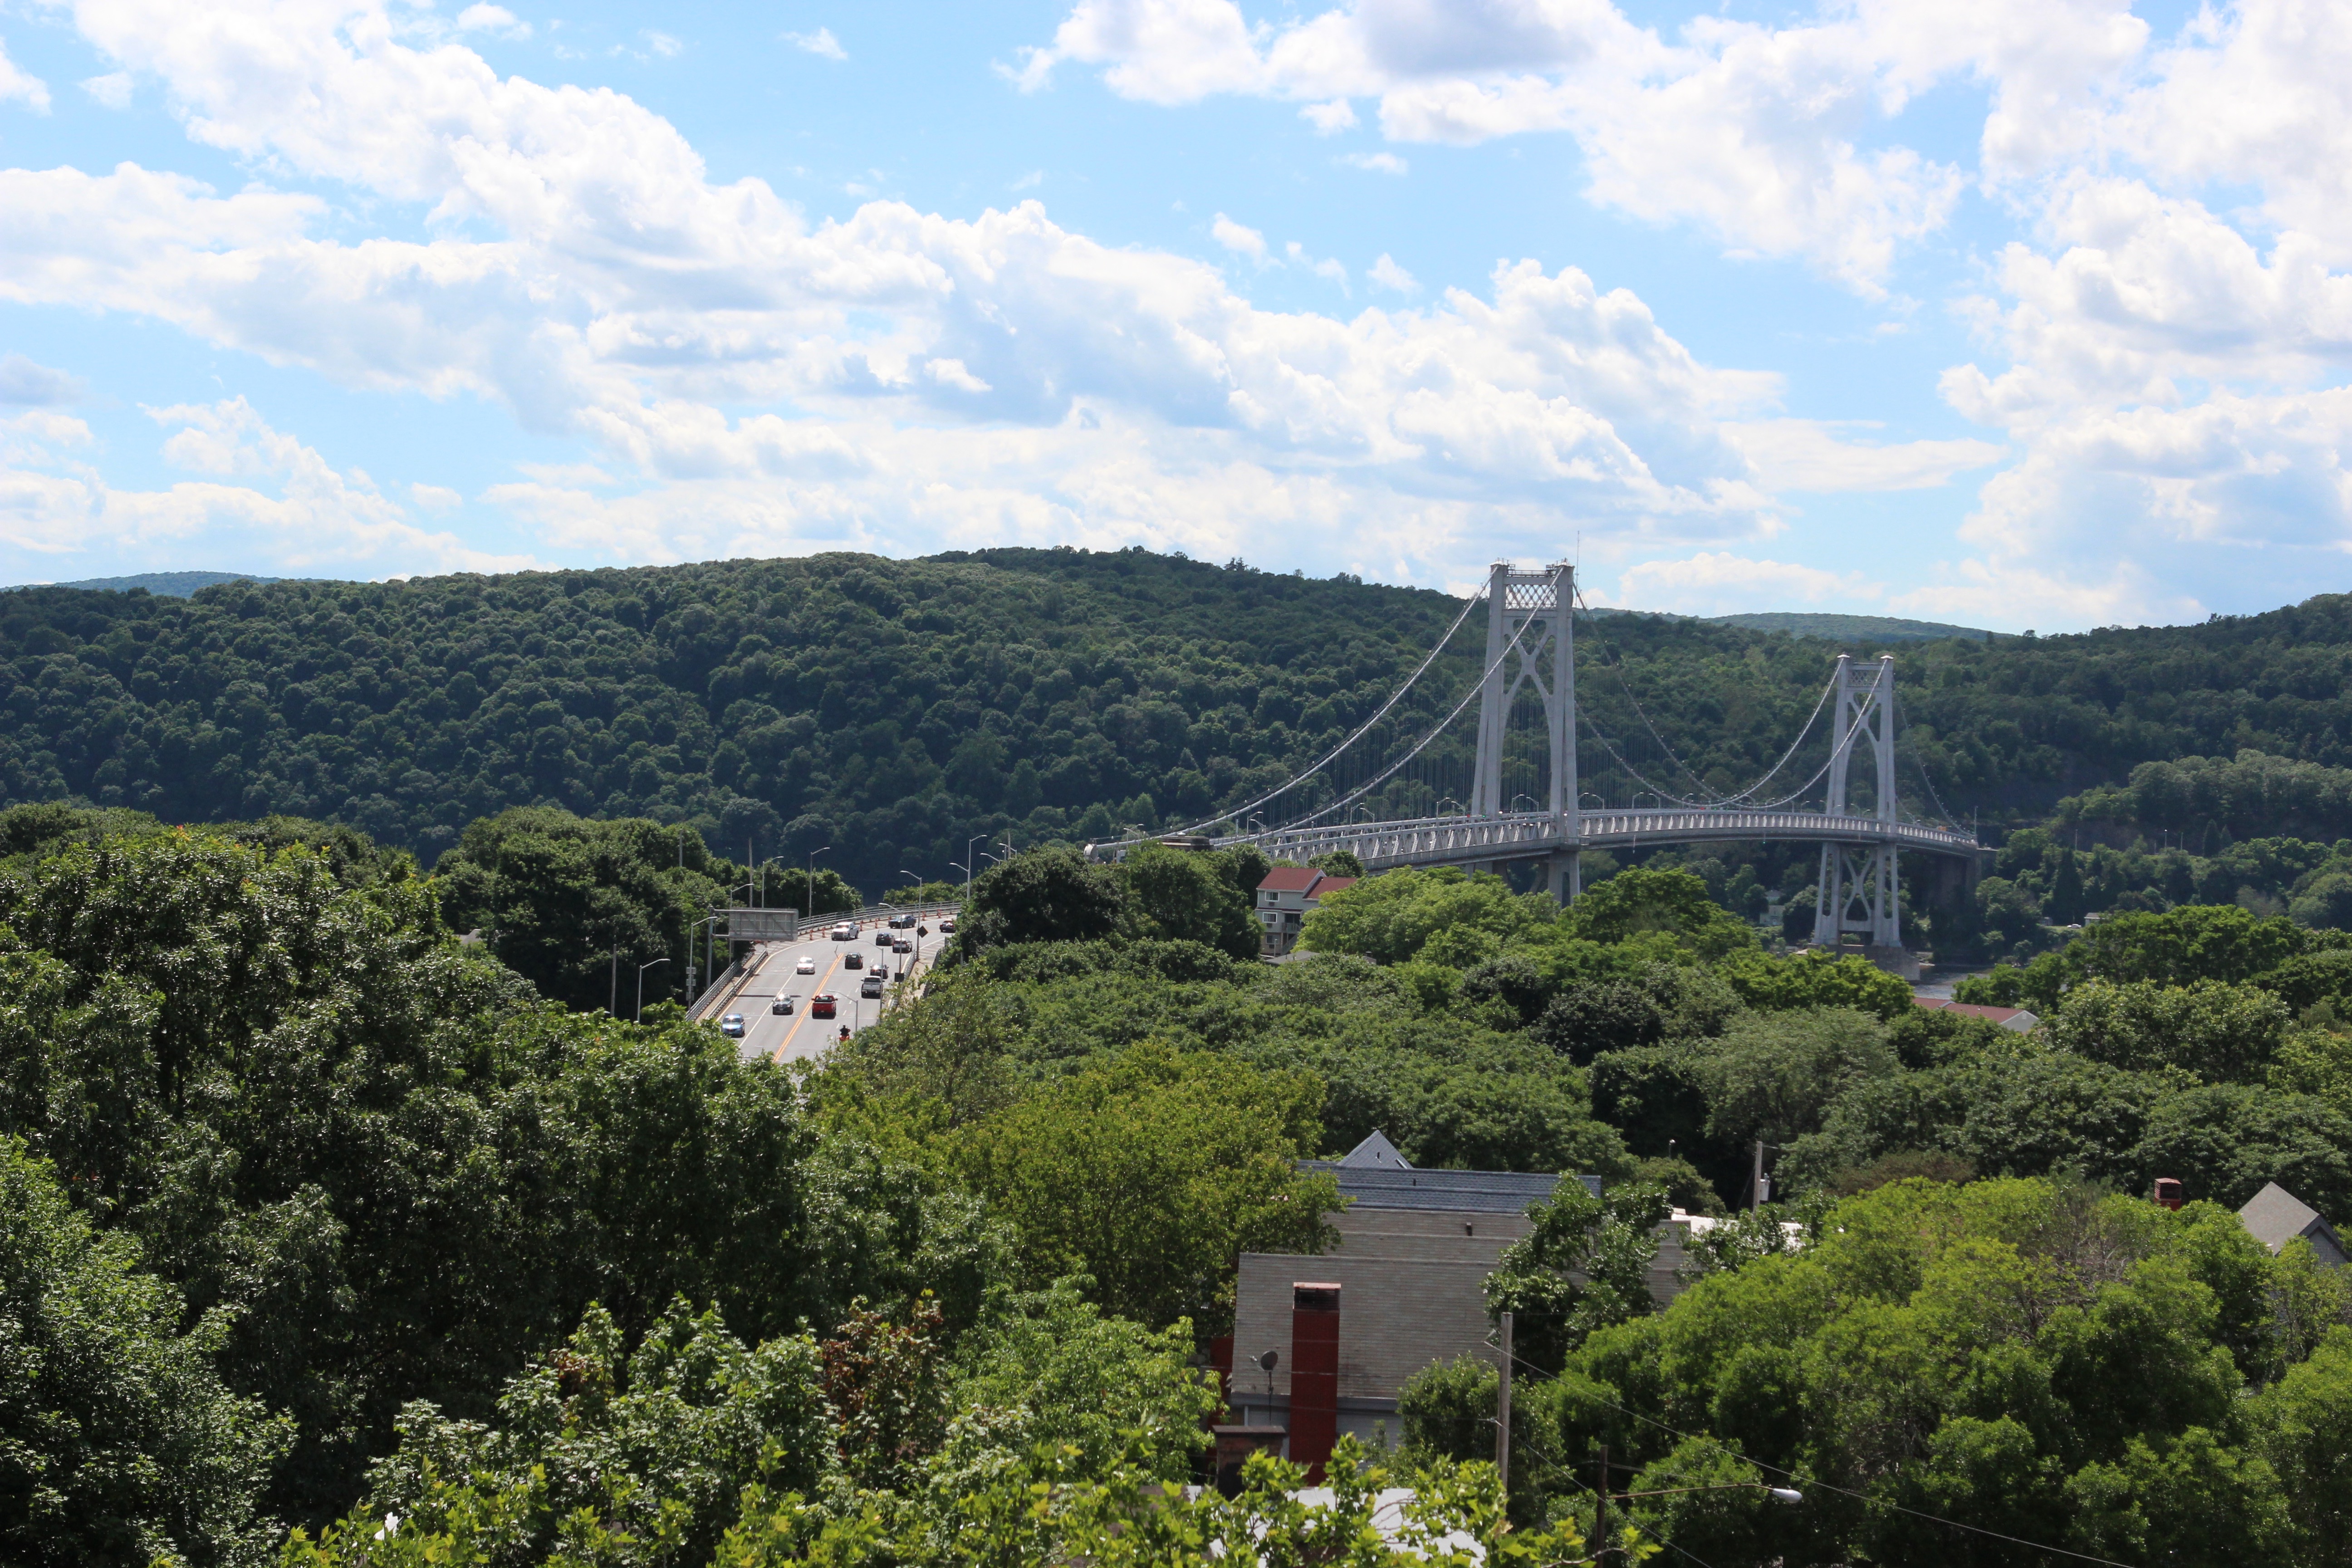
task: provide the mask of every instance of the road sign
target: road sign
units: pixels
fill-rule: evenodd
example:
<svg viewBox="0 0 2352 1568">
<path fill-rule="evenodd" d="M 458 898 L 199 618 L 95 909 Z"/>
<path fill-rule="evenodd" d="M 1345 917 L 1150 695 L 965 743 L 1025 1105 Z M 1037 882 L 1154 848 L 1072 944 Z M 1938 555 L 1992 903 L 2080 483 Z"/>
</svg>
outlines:
<svg viewBox="0 0 2352 1568">
<path fill-rule="evenodd" d="M 797 910 L 786 909 L 763 909 L 732 908 L 724 911 L 730 942 L 742 942 L 796 940 L 799 934 L 799 919 Z"/>
</svg>

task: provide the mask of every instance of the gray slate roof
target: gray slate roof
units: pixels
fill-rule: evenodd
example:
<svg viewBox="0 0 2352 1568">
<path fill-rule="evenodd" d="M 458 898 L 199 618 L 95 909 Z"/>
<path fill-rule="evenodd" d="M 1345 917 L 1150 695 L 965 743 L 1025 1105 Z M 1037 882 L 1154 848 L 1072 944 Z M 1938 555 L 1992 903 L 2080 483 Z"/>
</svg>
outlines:
<svg viewBox="0 0 2352 1568">
<path fill-rule="evenodd" d="M 2339 1264 L 2347 1258 L 2341 1240 L 2326 1219 L 2276 1184 L 2269 1182 L 2238 1213 L 2246 1228 L 2274 1255 L 2287 1243 L 2299 1237 L 2309 1239 L 2324 1263 Z"/>
</svg>

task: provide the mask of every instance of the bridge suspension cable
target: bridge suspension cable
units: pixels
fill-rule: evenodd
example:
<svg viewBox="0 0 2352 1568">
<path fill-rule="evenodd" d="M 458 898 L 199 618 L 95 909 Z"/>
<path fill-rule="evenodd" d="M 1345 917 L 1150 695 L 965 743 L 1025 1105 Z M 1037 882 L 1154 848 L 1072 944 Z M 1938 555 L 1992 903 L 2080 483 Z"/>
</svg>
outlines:
<svg viewBox="0 0 2352 1568">
<path fill-rule="evenodd" d="M 1328 766 L 1379 723 L 1444 652 L 1453 637 L 1483 598 L 1475 594 L 1412 672 L 1366 721 L 1314 764 L 1298 772 L 1268 793 L 1240 806 L 1226 808 L 1176 831 L 1188 835 L 1220 822 L 1245 820 L 1246 815 L 1285 795 Z M 1316 820 L 1312 816 L 1303 821 Z"/>
</svg>

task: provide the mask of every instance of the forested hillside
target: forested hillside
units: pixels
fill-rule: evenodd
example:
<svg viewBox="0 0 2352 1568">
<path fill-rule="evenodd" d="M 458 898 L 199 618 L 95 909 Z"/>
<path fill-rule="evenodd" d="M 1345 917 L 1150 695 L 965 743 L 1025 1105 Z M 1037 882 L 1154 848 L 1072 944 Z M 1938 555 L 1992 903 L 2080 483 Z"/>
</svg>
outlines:
<svg viewBox="0 0 2352 1568">
<path fill-rule="evenodd" d="M 137 807 L 178 822 L 300 816 L 352 825 L 431 864 L 469 822 L 516 805 L 690 824 L 715 850 L 790 859 L 821 847 L 855 886 L 946 876 L 977 834 L 1081 840 L 1207 814 L 1309 758 L 1387 695 L 1459 607 L 1437 593 L 1281 576 L 1141 552 L 1002 550 L 904 562 L 851 555 L 376 584 L 226 584 L 184 599 L 45 587 L 0 594 L 0 804 L 56 799 Z M 1895 647 L 1912 744 L 1945 807 L 1999 825 L 2038 821 L 2064 795 L 2129 782 L 2137 764 L 2254 752 L 2331 770 L 2352 764 L 2352 600 L 2331 595 L 2262 616 L 2061 637 L 1906 643 Z M 1582 647 L 1588 709 L 1621 740 L 1633 732 L 1635 700 L 1683 763 L 1672 788 L 1728 787 L 1760 772 L 1803 724 L 1839 644 L 1694 621 L 1612 615 L 1591 621 Z M 2168 830 L 2245 836 L 2287 830 L 2239 801 L 2200 816 L 2193 792 L 2139 819 Z M 2292 830 L 2316 840 L 2352 835 L 2342 789 L 2297 794 Z"/>
</svg>

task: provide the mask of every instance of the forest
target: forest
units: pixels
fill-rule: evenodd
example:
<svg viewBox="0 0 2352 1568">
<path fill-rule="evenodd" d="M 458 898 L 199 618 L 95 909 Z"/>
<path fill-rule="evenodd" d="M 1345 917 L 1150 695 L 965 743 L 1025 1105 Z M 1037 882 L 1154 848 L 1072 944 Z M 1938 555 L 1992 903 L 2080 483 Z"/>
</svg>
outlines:
<svg viewBox="0 0 2352 1568">
<path fill-rule="evenodd" d="M 432 867 L 475 821 L 520 806 L 686 826 L 713 853 L 789 867 L 822 847 L 829 868 L 867 898 L 903 880 L 965 881 L 978 841 L 1082 842 L 1204 818 L 1278 782 L 1366 718 L 1438 639 L 1461 605 L 1436 592 L 1283 575 L 1145 552 L 1004 549 L 902 561 L 852 555 L 382 583 L 229 583 L 183 598 L 50 587 L 0 593 L 0 805 L 58 800 L 194 823 L 291 817 L 343 823 Z M 1588 719 L 1672 792 L 1726 790 L 1759 773 L 1802 727 L 1837 653 L 1896 656 L 1906 807 L 1979 822 L 1990 839 L 2031 826 L 2063 831 L 2066 847 L 2210 858 L 2257 837 L 2331 846 L 2352 834 L 2352 599 L 2333 595 L 2270 613 L 2186 626 L 1870 645 L 1653 616 L 1588 616 L 1578 631 Z M 2116 890 L 2179 902 L 2180 877 L 2169 863 Z M 1794 891 L 1801 856 L 1754 866 L 1761 892 Z M 1636 781 L 1612 774 L 1596 743 L 1589 788 L 1627 805 Z M 1468 633 L 1439 668 L 1462 683 L 1476 671 Z M 2301 895 L 2274 876 L 2240 883 L 2284 906 Z M 1973 942 L 1972 915 L 1945 934 Z"/>
<path fill-rule="evenodd" d="M 1912 1005 L 1907 986 L 1855 959 L 1775 955 L 1688 870 L 1629 867 L 1563 910 L 1488 876 L 1405 870 L 1356 883 L 1308 917 L 1305 958 L 1274 966 L 1246 957 L 1255 852 L 1149 849 L 1115 867 L 1046 845 L 976 878 L 951 957 L 920 992 L 821 1064 L 788 1073 L 656 1002 L 638 1016 L 551 953 L 532 902 L 580 877 L 658 911 L 738 872 L 669 833 L 523 812 L 492 819 L 446 874 L 354 831 L 284 818 L 191 830 L 121 809 L 31 805 L 0 816 L 0 1552 L 31 1563 L 865 1565 L 1036 1563 L 1581 1562 L 1685 1552 L 1717 1565 L 1994 1563 L 2340 1563 L 2352 1531 L 2352 1289 L 2298 1241 L 2273 1258 L 2231 1211 L 2272 1179 L 2332 1214 L 2352 1204 L 2352 937 L 2228 904 L 2121 912 L 1994 984 L 2031 996 L 2048 1022 L 2031 1035 Z M 1338 1152 L 1377 1128 L 1421 1164 L 1601 1175 L 1603 1197 L 1567 1183 L 1486 1287 L 1529 1331 L 1507 1490 L 1492 1467 L 1493 1368 L 1440 1363 L 1409 1385 L 1394 1448 L 1340 1455 L 1334 1507 L 1302 1505 L 1295 1468 L 1257 1458 L 1239 1495 L 1188 1494 L 1218 1394 L 1200 1352 L 1231 1321 L 1236 1256 L 1325 1247 L 1334 1191 L 1297 1160 Z M 1668 1206 L 1717 1215 L 1746 1205 L 1746 1150 L 1773 1144 L 1773 1201 L 1694 1247 L 1688 1290 L 1660 1310 L 1639 1283 Z M 1586 1484 L 1603 1443 L 1648 1500 L 1600 1525 Z M 1402 1539 L 1372 1526 L 1381 1487 L 1415 1494 Z M 2178 1214 L 2147 1200 L 2156 1175 L 2185 1184 Z M 1764 1507 L 1764 1481 L 1801 1491 L 1803 1507 Z M 474 936 L 492 907 L 510 945 Z M 522 859 L 510 889 L 478 874 Z"/>
</svg>

